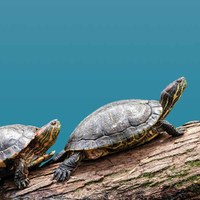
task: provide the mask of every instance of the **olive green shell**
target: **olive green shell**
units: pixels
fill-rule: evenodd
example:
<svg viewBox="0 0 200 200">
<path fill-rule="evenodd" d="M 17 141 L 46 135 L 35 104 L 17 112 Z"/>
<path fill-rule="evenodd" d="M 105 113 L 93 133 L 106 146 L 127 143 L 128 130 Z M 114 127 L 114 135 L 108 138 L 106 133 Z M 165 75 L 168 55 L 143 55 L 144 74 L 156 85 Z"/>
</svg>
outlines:
<svg viewBox="0 0 200 200">
<path fill-rule="evenodd" d="M 4 126 L 0 127 L 0 168 L 5 167 L 6 167 L 4 161 L 8 159 L 14 159 L 19 153 L 22 150 L 35 138 L 36 132 L 39 128 L 38 128 L 34 126 L 29 126 L 17 124 L 16 125 L 12 125 Z"/>
<path fill-rule="evenodd" d="M 111 147 L 120 142 L 128 140 L 129 138 L 133 138 L 134 134 L 136 136 L 141 133 L 145 132 L 151 128 L 159 119 L 162 115 L 163 109 L 159 101 L 151 100 L 122 100 L 124 101 L 119 101 L 108 104 L 100 108 L 91 114 L 82 121 L 73 132 L 65 148 L 66 152 L 67 151 L 90 150 L 105 147 Z"/>
</svg>

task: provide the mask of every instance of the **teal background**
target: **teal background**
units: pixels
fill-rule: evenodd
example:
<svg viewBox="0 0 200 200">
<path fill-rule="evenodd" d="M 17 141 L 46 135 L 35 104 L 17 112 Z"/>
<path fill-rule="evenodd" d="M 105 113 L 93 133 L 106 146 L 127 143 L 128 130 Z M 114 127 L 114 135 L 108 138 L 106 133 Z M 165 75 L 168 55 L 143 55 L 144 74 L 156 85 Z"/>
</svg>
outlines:
<svg viewBox="0 0 200 200">
<path fill-rule="evenodd" d="M 0 1 L 0 8 L 0 103 L 0 109 L 1 125 L 20 123 L 41 126 L 52 119 L 57 118 L 63 123 L 60 135 L 56 143 L 52 149 L 61 150 L 66 142 L 70 134 L 79 122 L 92 112 L 101 106 L 112 101 L 131 98 L 152 99 L 159 99 L 161 91 L 171 82 L 181 76 L 185 76 L 188 82 L 188 87 L 182 97 L 168 117 L 169 121 L 178 126 L 188 121 L 199 119 L 199 108 L 200 96 L 199 92 L 200 78 L 200 1 L 140 1 L 96 0 L 86 1 L 46 1 Z"/>
</svg>

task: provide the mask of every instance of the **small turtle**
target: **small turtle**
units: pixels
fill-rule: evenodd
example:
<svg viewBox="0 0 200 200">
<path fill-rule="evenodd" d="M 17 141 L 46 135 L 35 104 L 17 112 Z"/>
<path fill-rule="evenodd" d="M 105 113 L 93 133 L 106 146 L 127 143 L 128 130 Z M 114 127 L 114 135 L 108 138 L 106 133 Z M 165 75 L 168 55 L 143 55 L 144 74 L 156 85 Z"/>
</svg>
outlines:
<svg viewBox="0 0 200 200">
<path fill-rule="evenodd" d="M 15 183 L 19 189 L 21 189 L 28 186 L 29 182 L 28 175 L 28 168 L 31 167 L 37 166 L 44 161 L 50 158 L 54 155 L 54 151 L 49 154 L 44 154 L 54 143 L 59 133 L 60 129 L 60 122 L 57 120 L 53 120 L 41 128 L 33 126 L 28 126 L 19 124 L 4 126 L 0 127 L 0 138 L 1 136 L 0 145 L 0 160 L 1 178 L 4 170 L 8 172 L 13 171 L 15 172 L 14 179 Z"/>
<path fill-rule="evenodd" d="M 137 99 L 133 100 L 126 100 L 114 102 L 106 105 L 98 109 L 83 120 L 72 133 L 68 142 L 63 150 L 52 160 L 48 163 L 63 161 L 54 172 L 54 179 L 58 181 L 62 181 L 69 179 L 70 175 L 81 161 L 87 159 L 96 159 L 103 156 L 126 149 L 128 149 L 142 144 L 155 138 L 161 131 L 165 131 L 170 135 L 175 136 L 179 136 L 184 133 L 184 129 L 177 129 L 168 122 L 163 120 L 171 110 L 174 105 L 183 93 L 187 83 L 184 77 L 183 77 L 176 80 L 166 87 L 161 94 L 160 101 L 150 100 L 141 100 Z"/>
</svg>

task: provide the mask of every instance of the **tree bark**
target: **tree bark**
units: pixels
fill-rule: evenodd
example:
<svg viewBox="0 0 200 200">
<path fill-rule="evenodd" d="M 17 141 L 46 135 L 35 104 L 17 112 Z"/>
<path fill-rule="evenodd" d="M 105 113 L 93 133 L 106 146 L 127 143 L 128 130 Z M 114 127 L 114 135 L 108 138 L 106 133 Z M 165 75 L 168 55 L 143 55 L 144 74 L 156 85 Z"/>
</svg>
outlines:
<svg viewBox="0 0 200 200">
<path fill-rule="evenodd" d="M 6 180 L 1 188 L 0 195 L 0 199 L 12 199 L 35 200 L 33 199 L 58 200 L 64 199 L 71 200 L 80 199 L 89 200 L 114 199 L 127 200 L 132 199 L 143 200 L 141 199 L 149 200 L 194 199 L 200 199 L 200 121 L 193 121 L 182 126 L 186 129 L 184 136 L 174 138 L 164 133 L 152 141 L 148 143 L 130 150 L 118 153 L 96 160 L 83 162 L 72 175 L 69 181 L 61 183 L 56 183 L 52 181 L 53 171 L 59 164 L 54 164 L 35 170 L 30 173 L 30 178 L 31 182 L 28 188 L 21 190 L 17 190 L 13 182 L 13 177 Z"/>
</svg>

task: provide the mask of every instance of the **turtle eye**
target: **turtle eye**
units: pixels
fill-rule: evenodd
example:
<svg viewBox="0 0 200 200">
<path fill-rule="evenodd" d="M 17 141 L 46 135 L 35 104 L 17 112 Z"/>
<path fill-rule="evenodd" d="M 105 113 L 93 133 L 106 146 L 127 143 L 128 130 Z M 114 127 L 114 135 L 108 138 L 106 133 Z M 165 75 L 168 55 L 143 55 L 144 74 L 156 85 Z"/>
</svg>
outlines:
<svg viewBox="0 0 200 200">
<path fill-rule="evenodd" d="M 56 125 L 56 121 L 55 120 L 50 123 L 52 126 Z"/>
</svg>

